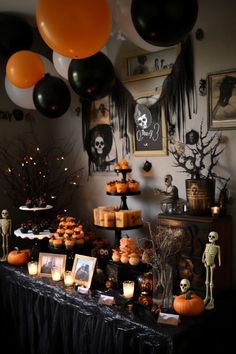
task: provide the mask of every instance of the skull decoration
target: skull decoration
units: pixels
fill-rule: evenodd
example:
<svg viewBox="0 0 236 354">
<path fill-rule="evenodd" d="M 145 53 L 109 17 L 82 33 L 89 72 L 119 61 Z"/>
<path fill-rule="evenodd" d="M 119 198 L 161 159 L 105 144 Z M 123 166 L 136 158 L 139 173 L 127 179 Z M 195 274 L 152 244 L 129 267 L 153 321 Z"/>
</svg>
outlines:
<svg viewBox="0 0 236 354">
<path fill-rule="evenodd" d="M 101 136 L 97 136 L 95 139 L 95 149 L 97 154 L 101 155 L 103 154 L 104 144 L 104 140 Z"/>
<path fill-rule="evenodd" d="M 191 188 L 191 194 L 193 195 L 197 195 L 198 193 L 198 188 L 197 184 L 193 183 L 192 187 Z"/>
<path fill-rule="evenodd" d="M 1 215 L 3 219 L 7 219 L 9 217 L 9 213 L 8 210 L 4 209 L 3 211 L 2 209 Z"/>
<path fill-rule="evenodd" d="M 147 106 L 146 106 L 143 104 L 136 104 L 134 115 L 136 126 L 142 129 L 148 129 L 152 123 L 152 116 L 150 111 Z"/>
<path fill-rule="evenodd" d="M 182 279 L 180 283 L 180 288 L 182 293 L 185 293 L 189 290 L 190 286 L 190 281 L 187 279 Z"/>
<path fill-rule="evenodd" d="M 216 240 L 217 242 L 219 235 L 218 237 L 218 233 L 214 231 L 211 231 L 208 236 L 208 239 L 210 243 L 215 243 Z"/>
<path fill-rule="evenodd" d="M 137 118 L 138 124 L 141 128 L 146 129 L 147 129 L 148 125 L 147 124 L 147 118 L 146 114 L 143 114 L 143 115 Z"/>
</svg>

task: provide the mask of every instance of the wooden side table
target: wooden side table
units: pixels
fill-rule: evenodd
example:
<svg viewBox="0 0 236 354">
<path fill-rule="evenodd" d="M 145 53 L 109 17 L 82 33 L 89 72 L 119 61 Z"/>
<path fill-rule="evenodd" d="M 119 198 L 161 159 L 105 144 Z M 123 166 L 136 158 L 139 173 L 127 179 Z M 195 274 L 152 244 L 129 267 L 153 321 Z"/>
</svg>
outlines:
<svg viewBox="0 0 236 354">
<path fill-rule="evenodd" d="M 221 249 L 221 268 L 216 260 L 216 267 L 214 271 L 214 293 L 218 293 L 232 287 L 232 217 L 228 215 L 216 217 L 208 216 L 194 216 L 186 214 L 180 215 L 169 215 L 159 214 L 157 218 L 158 225 L 169 227 L 175 227 L 182 228 L 186 231 L 187 239 L 183 247 L 181 254 L 181 258 L 177 266 L 177 275 L 179 279 L 177 281 L 185 277 L 189 278 L 194 289 L 199 290 L 200 294 L 205 288 L 205 268 L 202 262 L 202 256 L 205 246 L 208 241 L 208 236 L 211 231 L 215 231 L 219 233 L 219 238 L 217 242 Z"/>
</svg>

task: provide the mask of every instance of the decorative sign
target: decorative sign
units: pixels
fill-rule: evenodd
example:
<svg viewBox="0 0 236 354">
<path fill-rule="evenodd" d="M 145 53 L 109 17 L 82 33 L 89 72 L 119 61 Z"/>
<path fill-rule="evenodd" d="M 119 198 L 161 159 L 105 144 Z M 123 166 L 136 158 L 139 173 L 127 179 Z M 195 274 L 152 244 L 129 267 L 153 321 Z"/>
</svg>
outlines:
<svg viewBox="0 0 236 354">
<path fill-rule="evenodd" d="M 166 124 L 163 113 L 160 119 L 155 114 L 155 109 L 152 110 L 152 106 L 157 100 L 159 96 L 156 92 L 152 92 L 144 94 L 136 99 L 137 104 L 136 105 L 134 115 L 135 124 L 134 135 L 134 152 L 135 156 L 163 156 L 167 155 L 167 139 Z"/>
</svg>

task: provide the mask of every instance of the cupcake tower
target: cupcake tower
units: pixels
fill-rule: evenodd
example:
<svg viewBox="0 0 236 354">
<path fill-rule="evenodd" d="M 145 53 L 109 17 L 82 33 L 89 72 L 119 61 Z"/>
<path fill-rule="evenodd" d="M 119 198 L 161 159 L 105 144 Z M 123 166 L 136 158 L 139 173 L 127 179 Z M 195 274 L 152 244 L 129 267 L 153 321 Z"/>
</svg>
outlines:
<svg viewBox="0 0 236 354">
<path fill-rule="evenodd" d="M 121 202 L 119 208 L 107 206 L 101 206 L 93 209 L 94 223 L 97 227 L 101 227 L 113 229 L 115 230 L 115 245 L 117 246 L 121 237 L 121 231 L 125 229 L 132 229 L 137 228 L 142 226 L 142 215 L 141 210 L 129 210 L 126 202 L 127 196 L 135 195 L 140 193 L 140 183 L 129 176 L 127 179 L 128 174 L 130 174 L 132 170 L 127 160 L 120 160 L 115 167 L 115 172 L 118 174 L 122 174 L 122 179 L 120 180 L 110 181 L 106 183 L 106 192 L 108 195 L 121 196 Z"/>
<path fill-rule="evenodd" d="M 59 223 L 58 227 L 55 233 L 52 234 L 49 240 L 49 245 L 54 248 L 61 248 L 65 247 L 67 249 L 71 249 L 75 246 L 80 246 L 84 245 L 85 241 L 87 240 L 83 230 L 83 225 L 78 222 L 76 222 L 74 217 L 61 217 Z"/>
<path fill-rule="evenodd" d="M 126 180 L 126 174 L 132 171 L 130 166 L 128 162 L 125 160 L 120 160 L 118 164 L 115 167 L 115 171 L 118 173 L 122 173 L 123 177 L 121 180 L 117 180 L 108 182 L 106 184 L 106 192 L 109 193 L 113 194 L 120 193 L 134 193 L 139 191 L 140 189 L 140 183 L 132 178 L 128 178 L 128 180 Z"/>
</svg>

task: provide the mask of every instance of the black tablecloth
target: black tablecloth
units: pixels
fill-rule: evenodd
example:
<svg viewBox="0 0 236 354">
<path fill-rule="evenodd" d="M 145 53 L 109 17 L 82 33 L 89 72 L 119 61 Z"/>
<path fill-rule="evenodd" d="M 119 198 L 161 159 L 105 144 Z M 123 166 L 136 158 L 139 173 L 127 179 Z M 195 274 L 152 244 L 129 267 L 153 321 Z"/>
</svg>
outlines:
<svg viewBox="0 0 236 354">
<path fill-rule="evenodd" d="M 0 262 L 0 312 L 1 328 L 0 332 L 1 354 L 98 354 L 186 354 L 205 353 L 209 354 L 226 353 L 228 348 L 234 345 L 234 332 L 232 324 L 236 314 L 235 297 L 235 290 L 216 298 L 215 309 L 210 311 L 206 311 L 201 315 L 194 318 L 181 318 L 180 326 L 174 326 L 157 324 L 155 319 L 145 310 L 133 313 L 129 313 L 121 301 L 112 306 L 98 305 L 99 291 L 94 291 L 91 296 L 78 294 L 74 289 L 65 289 L 62 282 L 53 282 L 50 278 L 30 277 L 24 267 L 14 267 Z M 7 349 L 3 350 L 3 342 Z"/>
<path fill-rule="evenodd" d="M 55 283 L 50 278 L 30 277 L 25 269 L 11 266 L 4 264 L 0 264 L 0 315 L 2 326 L 1 337 L 8 345 L 6 353 L 12 352 L 22 354 L 78 354 L 125 354 L 129 353 L 139 354 L 143 353 L 148 354 L 169 354 L 172 350 L 172 341 L 171 336 L 143 322 L 126 310 L 115 304 L 111 307 L 97 304 L 99 293 L 95 293 L 91 298 L 87 295 L 78 294 L 74 289 L 65 290 L 62 282 Z"/>
</svg>

